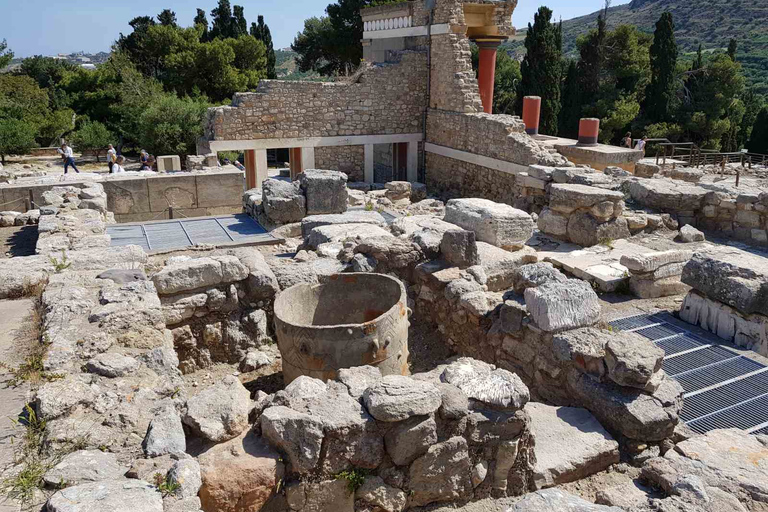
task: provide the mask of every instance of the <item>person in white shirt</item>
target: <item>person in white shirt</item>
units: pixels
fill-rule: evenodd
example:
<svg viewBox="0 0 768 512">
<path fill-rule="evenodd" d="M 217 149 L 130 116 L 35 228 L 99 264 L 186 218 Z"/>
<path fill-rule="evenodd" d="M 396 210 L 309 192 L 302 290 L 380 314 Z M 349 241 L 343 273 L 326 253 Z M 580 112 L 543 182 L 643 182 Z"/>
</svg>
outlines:
<svg viewBox="0 0 768 512">
<path fill-rule="evenodd" d="M 64 174 L 68 174 L 68 167 L 72 166 L 76 173 L 80 173 L 76 166 L 74 159 L 72 148 L 65 143 L 61 145 L 60 153 L 64 160 Z"/>
<path fill-rule="evenodd" d="M 647 136 L 638 141 L 635 147 L 635 150 L 643 151 L 644 153 L 648 138 Z"/>
<path fill-rule="evenodd" d="M 126 172 L 123 166 L 124 161 L 125 163 L 125 159 L 123 156 L 119 156 L 116 160 L 111 169 L 111 173 L 117 174 L 118 173 L 122 173 Z"/>
<path fill-rule="evenodd" d="M 115 163 L 117 160 L 117 154 L 112 144 L 108 144 L 107 158 L 109 170 L 110 173 L 113 173 L 113 167 Z"/>
</svg>

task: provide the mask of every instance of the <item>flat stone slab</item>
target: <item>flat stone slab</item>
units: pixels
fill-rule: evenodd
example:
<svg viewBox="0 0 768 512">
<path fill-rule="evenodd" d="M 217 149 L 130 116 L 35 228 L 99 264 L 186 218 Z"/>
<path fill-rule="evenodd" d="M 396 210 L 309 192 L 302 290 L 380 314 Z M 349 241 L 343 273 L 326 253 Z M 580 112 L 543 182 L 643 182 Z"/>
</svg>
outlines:
<svg viewBox="0 0 768 512">
<path fill-rule="evenodd" d="M 547 488 L 581 479 L 604 470 L 611 465 L 619 462 L 620 457 L 617 443 L 588 410 L 574 407 L 555 407 L 540 403 L 528 403 L 525 409 L 531 417 L 531 429 L 536 441 L 535 446 L 536 464 L 534 470 L 534 481 L 537 489 Z"/>
<path fill-rule="evenodd" d="M 610 246 L 600 245 L 584 249 L 578 249 L 567 252 L 539 252 L 540 259 L 551 262 L 555 266 L 561 268 L 579 278 L 595 284 L 602 292 L 613 292 L 629 279 L 629 269 L 620 262 L 626 256 L 634 257 L 639 254 L 646 254 L 650 252 L 648 248 L 623 240 L 615 240 Z"/>
<path fill-rule="evenodd" d="M 386 226 L 386 220 L 379 212 L 362 210 L 362 211 L 355 210 L 339 214 L 311 215 L 301 220 L 302 237 L 307 237 L 312 230 L 317 227 L 329 225 L 348 224 L 369 224 L 381 226 Z"/>
<path fill-rule="evenodd" d="M 339 224 L 322 226 L 312 229 L 306 239 L 307 245 L 314 249 L 322 243 L 336 242 L 341 242 L 349 238 L 356 238 L 361 239 L 375 237 L 394 237 L 390 232 L 376 225 L 355 223 L 353 224 Z"/>
<path fill-rule="evenodd" d="M 455 224 L 469 231 L 474 231 L 478 241 L 482 241 L 500 247 L 520 247 L 533 235 L 534 223 L 530 215 L 523 211 L 502 203 L 497 203 L 489 200 L 476 198 L 452 199 L 446 205 L 445 221 Z"/>
<path fill-rule="evenodd" d="M 684 268 L 681 280 L 708 297 L 733 307 L 745 314 L 757 313 L 768 316 L 768 258 L 759 256 L 734 248 L 719 247 L 716 251 L 708 253 L 696 253 Z"/>
<path fill-rule="evenodd" d="M 589 208 L 601 202 L 617 202 L 623 200 L 624 196 L 621 192 L 618 192 L 590 186 L 577 184 L 556 184 L 551 186 L 550 193 L 550 207 L 557 210 L 567 211 L 582 208 Z"/>
<path fill-rule="evenodd" d="M 692 251 L 684 250 L 652 251 L 647 250 L 644 253 L 630 254 L 623 255 L 620 261 L 623 266 L 627 267 L 630 271 L 642 273 L 654 272 L 663 266 L 675 263 L 680 263 L 689 261 L 693 255 Z"/>
</svg>

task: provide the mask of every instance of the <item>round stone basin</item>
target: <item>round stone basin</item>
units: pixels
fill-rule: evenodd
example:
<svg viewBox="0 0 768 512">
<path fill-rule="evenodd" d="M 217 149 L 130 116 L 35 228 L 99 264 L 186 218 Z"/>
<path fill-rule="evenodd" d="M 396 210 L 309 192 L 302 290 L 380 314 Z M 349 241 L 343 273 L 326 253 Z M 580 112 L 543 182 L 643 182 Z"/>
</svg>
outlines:
<svg viewBox="0 0 768 512">
<path fill-rule="evenodd" d="M 277 340 L 282 359 L 284 380 L 286 384 L 303 375 L 324 380 L 335 379 L 340 369 L 368 365 L 378 367 L 383 375 L 408 375 L 408 320 L 407 297 L 403 285 L 397 280 L 386 275 L 362 273 L 332 275 L 327 283 L 318 285 L 298 284 L 280 293 L 274 305 Z"/>
</svg>

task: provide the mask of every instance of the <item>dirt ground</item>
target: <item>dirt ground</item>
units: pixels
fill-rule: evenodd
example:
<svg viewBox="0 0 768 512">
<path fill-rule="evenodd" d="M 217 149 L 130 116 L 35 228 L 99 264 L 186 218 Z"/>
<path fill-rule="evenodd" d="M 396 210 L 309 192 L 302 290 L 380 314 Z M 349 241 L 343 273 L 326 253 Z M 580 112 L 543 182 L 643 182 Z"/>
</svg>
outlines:
<svg viewBox="0 0 768 512">
<path fill-rule="evenodd" d="M 30 226 L 20 226 L 0 228 L 0 259 L 14 257 L 34 255 L 38 236 L 37 226 L 32 225 Z"/>
</svg>

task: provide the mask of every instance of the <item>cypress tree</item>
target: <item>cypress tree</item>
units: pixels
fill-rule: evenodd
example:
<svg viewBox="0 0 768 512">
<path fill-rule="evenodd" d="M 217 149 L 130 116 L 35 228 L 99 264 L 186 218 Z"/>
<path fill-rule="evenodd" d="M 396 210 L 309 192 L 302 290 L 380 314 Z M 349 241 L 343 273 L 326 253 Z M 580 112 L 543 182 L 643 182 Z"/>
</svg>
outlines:
<svg viewBox="0 0 768 512">
<path fill-rule="evenodd" d="M 219 37 L 223 39 L 232 36 L 232 24 L 233 20 L 231 8 L 229 0 L 219 0 L 218 6 L 211 11 L 212 21 L 212 25 L 210 33 L 210 38 L 211 40 Z"/>
<path fill-rule="evenodd" d="M 250 34 L 264 43 L 267 51 L 267 79 L 273 79 L 277 78 L 275 67 L 276 63 L 276 58 L 272 39 L 271 32 L 262 15 L 258 15 L 258 23 L 252 23 Z"/>
<path fill-rule="evenodd" d="M 599 93 L 600 83 L 600 75 L 603 64 L 604 56 L 604 46 L 606 34 L 606 28 L 605 13 L 601 13 L 598 17 L 597 26 L 597 30 L 592 30 L 580 48 L 580 58 L 578 66 L 578 75 L 580 78 L 580 101 L 582 105 L 590 105 L 596 101 Z"/>
<path fill-rule="evenodd" d="M 728 50 L 728 54 L 732 61 L 736 61 L 737 46 L 738 48 L 737 41 L 733 38 L 732 38 L 729 43 Z"/>
<path fill-rule="evenodd" d="M 203 27 L 203 32 L 201 36 L 201 41 L 205 42 L 208 41 L 209 33 L 209 27 L 208 22 L 205 11 L 203 9 L 197 8 L 197 12 L 193 22 L 195 26 L 199 25 Z"/>
<path fill-rule="evenodd" d="M 519 113 L 522 109 L 522 100 L 524 96 L 531 95 L 540 96 L 542 100 L 540 124 L 540 130 L 544 133 L 553 134 L 557 133 L 560 108 L 560 92 L 562 47 L 557 43 L 562 40 L 559 28 L 551 23 L 552 10 L 542 5 L 534 16 L 533 26 L 529 23 L 525 41 L 527 53 L 521 65 L 522 78 L 520 84 L 517 102 Z"/>
<path fill-rule="evenodd" d="M 747 146 L 749 151 L 753 153 L 768 154 L 768 107 L 764 107 L 758 115 L 753 128 L 749 142 Z"/>
<path fill-rule="evenodd" d="M 672 112 L 676 89 L 676 81 L 677 47 L 674 34 L 674 25 L 672 14 L 668 12 L 664 12 L 656 25 L 654 36 L 654 41 L 650 48 L 651 80 L 646 92 L 645 111 L 647 118 L 652 122 L 660 122 L 669 120 Z"/>
<path fill-rule="evenodd" d="M 247 22 L 244 16 L 244 7 L 237 5 L 233 5 L 233 17 L 231 25 L 231 32 L 230 37 L 236 38 L 242 35 L 247 35 L 248 31 Z"/>
<path fill-rule="evenodd" d="M 176 27 L 177 23 L 176 13 L 169 9 L 164 9 L 157 17 L 157 18 L 161 25 L 165 26 L 169 26 Z"/>
<path fill-rule="evenodd" d="M 578 137 L 578 127 L 581 116 L 582 108 L 582 104 L 580 100 L 579 79 L 578 67 L 575 61 L 571 60 L 569 64 L 565 80 L 563 83 L 562 100 L 562 107 L 559 120 L 559 136 L 563 137 L 574 138 Z"/>
</svg>

